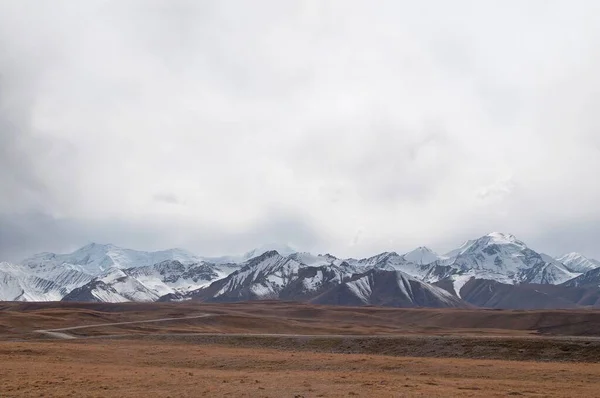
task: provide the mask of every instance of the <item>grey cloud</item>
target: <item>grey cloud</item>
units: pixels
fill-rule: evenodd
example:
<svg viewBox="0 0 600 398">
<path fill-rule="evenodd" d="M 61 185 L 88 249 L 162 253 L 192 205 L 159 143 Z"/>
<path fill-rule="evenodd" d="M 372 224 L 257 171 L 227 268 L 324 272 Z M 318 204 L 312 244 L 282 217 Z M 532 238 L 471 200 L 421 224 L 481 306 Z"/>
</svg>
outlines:
<svg viewBox="0 0 600 398">
<path fill-rule="evenodd" d="M 171 193 L 158 193 L 154 195 L 153 194 L 153 199 L 158 202 L 161 202 L 169 204 L 182 204 L 182 202 L 175 194 Z"/>
<path fill-rule="evenodd" d="M 541 251 L 545 251 L 554 256 L 558 256 L 572 252 L 578 252 L 596 259 L 600 259 L 600 251 L 599 247 L 600 237 L 600 218 L 589 218 L 580 220 L 573 220 L 559 223 L 550 221 L 540 233 L 532 237 L 528 243 L 533 248 Z"/>
<path fill-rule="evenodd" d="M 43 181 L 38 174 L 35 164 L 34 154 L 35 145 L 30 136 L 27 111 L 29 105 L 21 106 L 11 98 L 5 79 L 0 79 L 0 191 L 2 195 L 0 199 L 0 210 L 6 210 L 12 206 L 26 204 L 34 205 L 38 203 L 47 191 Z"/>
<path fill-rule="evenodd" d="M 40 213 L 0 214 L 0 258 L 4 261 L 18 261 L 35 253 L 47 251 L 58 252 L 69 252 L 90 242 L 111 243 L 139 250 L 156 250 L 174 247 L 182 247 L 204 256 L 218 256 L 226 254 L 239 254 L 269 242 L 283 242 L 301 250 L 323 250 L 323 243 L 325 236 L 314 228 L 306 218 L 291 211 L 279 208 L 272 208 L 262 219 L 247 228 L 235 230 L 224 229 L 218 225 L 199 224 L 191 222 L 183 218 L 125 219 L 73 219 L 57 218 Z"/>
<path fill-rule="evenodd" d="M 540 251 L 586 250 L 585 254 L 600 257 L 592 242 L 598 236 L 592 221 L 600 220 L 600 191 L 594 182 L 600 169 L 598 99 L 600 55 L 599 1 L 474 2 L 470 1 L 383 2 L 377 7 L 362 1 L 301 2 L 87 1 L 64 0 L 47 3 L 26 0 L 0 2 L 0 260 L 40 250 L 64 251 L 93 240 L 146 249 L 182 246 L 206 255 L 244 251 L 253 245 L 282 240 L 298 247 L 360 257 L 381 250 L 409 250 L 424 243 L 442 251 L 493 229 L 514 233 Z"/>
</svg>

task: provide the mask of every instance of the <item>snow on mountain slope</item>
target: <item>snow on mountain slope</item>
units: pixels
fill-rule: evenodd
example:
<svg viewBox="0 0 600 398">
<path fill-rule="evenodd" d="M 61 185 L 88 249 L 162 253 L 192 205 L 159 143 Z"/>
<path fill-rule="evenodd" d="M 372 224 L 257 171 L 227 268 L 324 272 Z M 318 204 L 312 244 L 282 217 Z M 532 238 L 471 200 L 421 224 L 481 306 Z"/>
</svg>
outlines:
<svg viewBox="0 0 600 398">
<path fill-rule="evenodd" d="M 56 286 L 52 282 L 32 276 L 18 276 L 12 273 L 0 270 L 0 301 L 56 301 L 60 300 L 61 296 Z"/>
<path fill-rule="evenodd" d="M 106 302 L 110 303 L 129 302 L 130 300 L 120 294 L 111 286 L 100 280 L 94 280 L 89 283 L 81 287 L 75 289 L 61 299 L 64 301 L 87 302 Z"/>
<path fill-rule="evenodd" d="M 457 249 L 450 252 L 443 257 L 426 248 L 419 248 L 402 256 L 392 252 L 387 252 L 362 260 L 351 260 L 353 264 L 367 269 L 371 268 L 402 271 L 424 282 L 433 283 L 443 280 L 449 280 L 455 285 L 454 289 L 460 296 L 460 288 L 471 278 L 494 280 L 503 283 L 528 283 L 559 284 L 579 275 L 549 256 L 538 253 L 530 249 L 521 241 L 509 234 L 494 232 L 477 239 L 467 241 Z"/>
<path fill-rule="evenodd" d="M 416 264 L 421 265 L 427 265 L 432 263 L 441 259 L 442 257 L 430 249 L 426 247 L 419 247 L 403 255 L 402 257 L 405 261 Z"/>
<path fill-rule="evenodd" d="M 89 281 L 92 277 L 86 274 L 70 269 L 62 269 L 60 266 L 55 269 L 45 269 L 44 272 L 33 272 L 29 268 L 17 265 L 6 263 L 0 263 L 0 301 L 57 301 L 74 288 Z"/>
<path fill-rule="evenodd" d="M 519 275 L 519 279 L 521 283 L 550 284 L 561 284 L 582 274 L 580 273 L 575 273 L 568 270 L 565 265 L 557 261 L 548 255 L 540 254 L 540 258 L 544 261 L 536 263 L 532 268 L 522 270 Z"/>
<path fill-rule="evenodd" d="M 239 264 L 270 251 L 276 251 L 282 255 L 287 256 L 297 252 L 298 251 L 286 244 L 274 243 L 267 244 L 264 244 L 243 254 L 235 255 L 229 255 L 213 257 L 204 257 L 203 260 L 212 263 L 220 265 L 225 264 Z"/>
<path fill-rule="evenodd" d="M 521 241 L 512 235 L 494 232 L 475 240 L 468 241 L 458 249 L 449 253 L 450 258 L 438 261 L 438 264 L 448 266 L 457 270 L 457 274 L 471 274 L 480 279 L 489 279 L 504 283 L 561 283 L 577 275 L 570 272 L 565 266 L 548 256 L 542 255 L 530 249 Z"/>
<path fill-rule="evenodd" d="M 335 305 L 378 305 L 398 307 L 467 307 L 468 305 L 459 298 L 441 288 L 428 284 L 400 271 L 387 271 L 379 269 L 372 269 L 363 274 L 356 275 L 351 279 L 332 288 L 311 300 L 312 303 Z"/>
<path fill-rule="evenodd" d="M 33 269 L 65 264 L 69 267 L 86 273 L 92 275 L 98 275 L 104 271 L 112 267 L 121 268 L 127 268 L 143 266 L 149 266 L 167 260 L 175 260 L 185 263 L 193 263 L 203 260 L 197 256 L 182 249 L 174 249 L 152 252 L 139 251 L 121 248 L 110 244 L 101 244 L 91 243 L 69 254 L 42 253 L 31 257 L 22 261 L 21 264 L 26 265 Z"/>
<path fill-rule="evenodd" d="M 421 247 L 401 256 L 394 252 L 385 252 L 375 256 L 359 260 L 352 259 L 346 260 L 356 266 L 367 270 L 372 268 L 386 270 L 394 270 L 401 271 L 424 282 L 433 283 L 447 279 L 456 284 L 455 289 L 458 295 L 460 289 L 470 278 L 487 279 L 509 284 L 524 283 L 558 284 L 578 276 L 578 273 L 572 271 L 559 262 L 549 256 L 538 253 L 530 249 L 521 241 L 512 235 L 503 233 L 494 232 L 477 239 L 467 241 L 457 249 L 450 252 L 441 257 L 426 247 Z"/>
<path fill-rule="evenodd" d="M 453 258 L 457 256 L 473 245 L 476 241 L 476 239 L 472 239 L 474 240 L 468 240 L 466 241 L 457 248 L 445 254 L 443 257 L 448 258 Z"/>
<path fill-rule="evenodd" d="M 3 262 L 4 263 L 0 263 L 0 301 L 19 301 L 19 299 L 23 294 L 25 290 L 21 283 L 19 279 L 10 268 L 11 265 Z"/>
<path fill-rule="evenodd" d="M 121 269 L 114 267 L 107 270 L 91 281 L 70 294 L 63 300 L 70 301 L 106 301 L 111 302 L 134 301 L 156 301 L 160 297 L 166 295 L 180 296 L 208 285 L 212 281 L 226 276 L 240 267 L 232 264 L 226 265 L 217 265 L 203 262 L 195 264 L 185 264 L 175 260 L 167 260 L 154 265 Z"/>
<path fill-rule="evenodd" d="M 119 302 L 130 301 L 145 302 L 156 301 L 160 296 L 133 277 L 129 276 L 125 271 L 115 267 L 105 271 L 91 282 L 81 287 L 74 290 L 63 298 L 63 301 L 88 301 L 111 302 Z"/>
<path fill-rule="evenodd" d="M 524 243 L 516 239 L 512 234 L 491 233 L 473 241 L 469 244 L 462 247 L 460 251 L 452 258 L 446 261 L 448 263 L 458 267 L 463 270 L 476 269 L 503 273 L 509 275 L 514 275 L 522 268 L 527 267 L 527 262 L 538 254 L 528 249 Z"/>
<path fill-rule="evenodd" d="M 53 282 L 60 287 L 62 296 L 66 294 L 75 288 L 79 287 L 87 283 L 93 279 L 93 276 L 84 272 L 78 270 L 77 268 L 66 265 L 48 264 L 40 267 L 32 268 L 22 266 L 23 271 L 25 272 Z"/>
<path fill-rule="evenodd" d="M 266 244 L 252 250 L 244 254 L 243 259 L 248 260 L 261 255 L 267 252 L 272 251 L 277 251 L 280 255 L 285 256 L 292 254 L 298 251 L 286 244 L 270 243 L 271 244 Z"/>
<path fill-rule="evenodd" d="M 226 278 L 210 285 L 207 289 L 213 299 L 218 297 L 236 299 L 244 297 L 252 299 L 261 298 L 276 298 L 279 292 L 297 273 L 302 264 L 295 260 L 281 255 L 276 251 L 269 251 L 259 256 L 247 261 L 241 269 L 233 273 Z"/>
<path fill-rule="evenodd" d="M 272 299 L 297 300 L 312 300 L 317 303 L 351 305 L 375 304 L 408 307 L 420 306 L 453 307 L 466 306 L 461 300 L 442 289 L 418 280 L 402 272 L 372 268 L 365 273 L 363 267 L 367 264 L 374 266 L 378 265 L 378 261 L 363 261 L 358 266 L 344 262 L 336 264 L 333 256 L 313 256 L 292 254 L 286 257 L 272 250 L 245 263 L 244 267 L 224 279 L 215 281 L 209 286 L 193 293 L 194 298 L 206 301 L 234 301 Z M 398 254 L 391 254 L 390 258 L 396 258 Z M 380 256 L 380 261 L 387 256 Z M 297 260 L 302 260 L 309 265 Z"/>
<path fill-rule="evenodd" d="M 147 287 L 142 283 L 122 270 L 117 268 L 111 268 L 97 278 L 104 283 L 109 285 L 123 297 L 131 301 L 136 301 L 140 302 L 149 301 L 155 301 L 161 296 Z"/>
<path fill-rule="evenodd" d="M 584 273 L 590 270 L 600 267 L 600 261 L 592 259 L 589 259 L 582 255 L 576 252 L 572 252 L 564 255 L 555 259 L 565 265 L 570 272 L 575 272 Z"/>
<path fill-rule="evenodd" d="M 341 263 L 331 256 L 315 256 L 304 254 L 300 255 L 292 254 L 286 257 L 275 251 L 271 251 L 247 261 L 240 270 L 233 273 L 226 278 L 214 282 L 209 286 L 194 293 L 194 297 L 212 301 L 231 301 L 279 298 L 295 299 L 300 297 L 304 297 L 331 284 L 338 284 L 344 279 L 349 277 L 356 272 L 356 268 L 346 263 Z"/>
<path fill-rule="evenodd" d="M 23 265 L 0 265 L 0 300 L 57 300 L 70 293 L 68 299 L 80 299 L 120 301 L 152 301 L 163 295 L 184 298 L 195 297 L 207 300 L 238 300 L 267 298 L 304 299 L 344 283 L 358 274 L 363 274 L 371 270 L 400 271 L 419 281 L 430 284 L 439 282 L 459 296 L 462 287 L 472 279 L 486 279 L 508 284 L 534 283 L 538 284 L 560 284 L 572 280 L 584 282 L 581 272 L 596 266 L 596 262 L 574 252 L 556 259 L 532 250 L 513 235 L 495 232 L 467 242 L 442 257 L 424 246 L 401 255 L 391 251 L 362 259 L 341 259 L 329 254 L 319 255 L 297 251 L 286 245 L 264 245 L 239 256 L 223 256 L 212 262 L 180 249 L 151 252 L 142 252 L 109 245 L 90 244 L 70 254 L 43 253 L 24 260 Z M 590 273 L 584 283 L 595 283 Z M 282 251 L 267 250 L 275 247 Z"/>
<path fill-rule="evenodd" d="M 306 252 L 296 252 L 287 256 L 302 264 L 308 266 L 314 266 L 314 267 L 331 265 L 332 264 L 339 265 L 344 261 L 330 255 L 314 255 L 310 253 Z"/>
<path fill-rule="evenodd" d="M 600 268 L 596 268 L 588 271 L 582 274 L 577 277 L 567 281 L 562 284 L 563 286 L 572 287 L 579 287 L 592 286 L 600 288 Z"/>
<path fill-rule="evenodd" d="M 393 271 L 401 271 L 419 279 L 423 279 L 428 273 L 431 268 L 427 265 L 422 265 L 407 261 L 404 257 L 399 255 L 395 252 L 385 252 L 375 256 L 359 260 L 351 259 L 347 260 L 347 262 L 356 267 L 360 268 L 363 272 L 372 268 Z"/>
<path fill-rule="evenodd" d="M 462 287 L 472 279 L 476 277 L 474 272 L 466 272 L 464 273 L 450 276 L 448 279 L 452 283 L 452 287 L 456 295 L 462 299 L 461 292 Z"/>
<path fill-rule="evenodd" d="M 227 276 L 231 273 L 240 268 L 237 264 L 228 264 L 218 265 L 205 262 L 194 264 L 185 264 L 178 261 L 167 260 L 157 264 L 150 266 L 132 268 L 124 270 L 127 274 L 135 278 L 160 296 L 172 293 L 186 293 L 208 285 L 213 281 Z"/>
</svg>

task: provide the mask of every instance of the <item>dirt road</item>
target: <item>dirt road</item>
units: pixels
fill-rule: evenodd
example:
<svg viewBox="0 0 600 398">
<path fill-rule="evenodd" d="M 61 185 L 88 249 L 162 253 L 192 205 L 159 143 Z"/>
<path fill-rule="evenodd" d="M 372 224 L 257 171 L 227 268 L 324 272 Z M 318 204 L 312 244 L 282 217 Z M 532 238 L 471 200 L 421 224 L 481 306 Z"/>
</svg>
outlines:
<svg viewBox="0 0 600 398">
<path fill-rule="evenodd" d="M 89 328 L 93 328 L 127 325 L 151 323 L 178 321 L 189 319 L 205 318 L 210 316 L 214 316 L 214 314 L 202 314 L 202 315 L 183 317 L 178 317 L 162 318 L 146 320 L 132 321 L 97 324 L 92 324 L 69 327 L 63 328 L 43 330 L 42 329 L 33 331 L 36 333 L 44 334 L 50 337 L 61 339 L 75 339 L 79 337 L 64 332 L 69 331 Z"/>
</svg>

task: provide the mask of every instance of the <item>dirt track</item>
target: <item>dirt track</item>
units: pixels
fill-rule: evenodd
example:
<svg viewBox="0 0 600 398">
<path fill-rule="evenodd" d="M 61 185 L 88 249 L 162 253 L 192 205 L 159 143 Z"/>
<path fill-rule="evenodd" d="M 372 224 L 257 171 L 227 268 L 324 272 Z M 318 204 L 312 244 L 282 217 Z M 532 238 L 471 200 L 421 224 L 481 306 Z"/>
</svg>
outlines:
<svg viewBox="0 0 600 398">
<path fill-rule="evenodd" d="M 215 396 L 304 397 L 359 396 L 420 396 L 437 397 L 460 396 L 594 396 L 600 389 L 600 366 L 599 311 L 495 311 L 322 307 L 291 303 L 262 303 L 223 305 L 173 304 L 76 304 L 0 303 L 0 389 L 2 397 L 55 396 L 92 397 L 116 396 L 131 397 L 160 396 L 182 397 Z"/>
<path fill-rule="evenodd" d="M 452 358 L 422 358 L 306 351 L 285 351 L 261 347 L 240 347 L 172 341 L 118 340 L 94 340 L 0 343 L 0 389 L 2 397 L 128 397 L 239 397 L 396 397 L 400 396 L 443 397 L 499 397 L 514 396 L 537 397 L 595 397 L 600 389 L 600 364 L 456 359 Z"/>
<path fill-rule="evenodd" d="M 56 329 L 42 330 L 36 330 L 33 332 L 48 335 L 46 336 L 62 339 L 75 339 L 78 337 L 64 332 L 92 328 L 97 328 L 117 326 L 126 326 L 150 323 L 171 322 L 181 322 L 182 320 L 203 318 L 214 315 L 208 314 L 203 314 L 195 316 L 163 318 L 143 320 L 119 322 L 100 324 L 84 325 L 74 326 Z"/>
<path fill-rule="evenodd" d="M 112 334 L 125 331 L 144 333 L 164 332 L 164 326 L 175 332 L 331 334 L 380 335 L 384 334 L 473 335 L 521 335 L 542 334 L 552 336 L 600 336 L 600 310 L 554 311 L 441 310 L 437 309 L 406 309 L 359 307 L 332 307 L 280 302 L 255 302 L 231 304 L 173 303 L 130 303 L 114 304 L 92 303 L 0 303 L 0 340 L 23 335 L 38 329 L 51 330 L 85 325 L 87 334 Z M 93 330 L 93 324 L 134 322 L 162 318 L 179 318 L 192 317 L 205 314 L 214 314 L 219 316 L 195 322 L 178 321 L 160 326 L 149 324 L 144 327 L 118 327 Z"/>
<path fill-rule="evenodd" d="M 592 311 L 494 311 L 324 307 L 293 303 L 263 302 L 222 305 L 174 304 L 134 304 L 23 303 L 5 304 L 0 310 L 0 326 L 11 332 L 4 339 L 14 340 L 41 339 L 139 339 L 164 342 L 258 348 L 274 348 L 290 351 L 357 353 L 400 356 L 586 362 L 600 362 L 600 337 L 594 335 L 596 322 L 600 319 L 600 313 Z M 550 335 L 549 330 L 579 330 L 581 336 Z"/>
</svg>

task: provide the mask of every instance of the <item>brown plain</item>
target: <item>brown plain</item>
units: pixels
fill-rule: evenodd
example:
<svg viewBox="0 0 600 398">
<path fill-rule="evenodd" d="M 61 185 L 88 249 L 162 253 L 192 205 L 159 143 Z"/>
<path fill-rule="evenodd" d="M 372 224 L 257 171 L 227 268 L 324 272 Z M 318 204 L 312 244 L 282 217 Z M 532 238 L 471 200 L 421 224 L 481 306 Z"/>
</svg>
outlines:
<svg viewBox="0 0 600 398">
<path fill-rule="evenodd" d="M 200 396 L 315 397 L 360 396 L 368 397 L 407 396 L 440 397 L 465 396 L 536 396 L 541 397 L 600 396 L 600 311 L 502 311 L 325 307 L 291 303 L 262 302 L 212 305 L 189 303 L 142 304 L 0 303 L 0 397 L 64 396 L 79 397 L 192 397 Z M 83 325 L 99 325 L 95 327 L 65 331 L 77 339 L 57 340 L 34 331 Z M 186 317 L 211 313 L 207 318 L 185 319 L 162 322 L 105 326 L 100 324 L 175 317 Z"/>
</svg>

